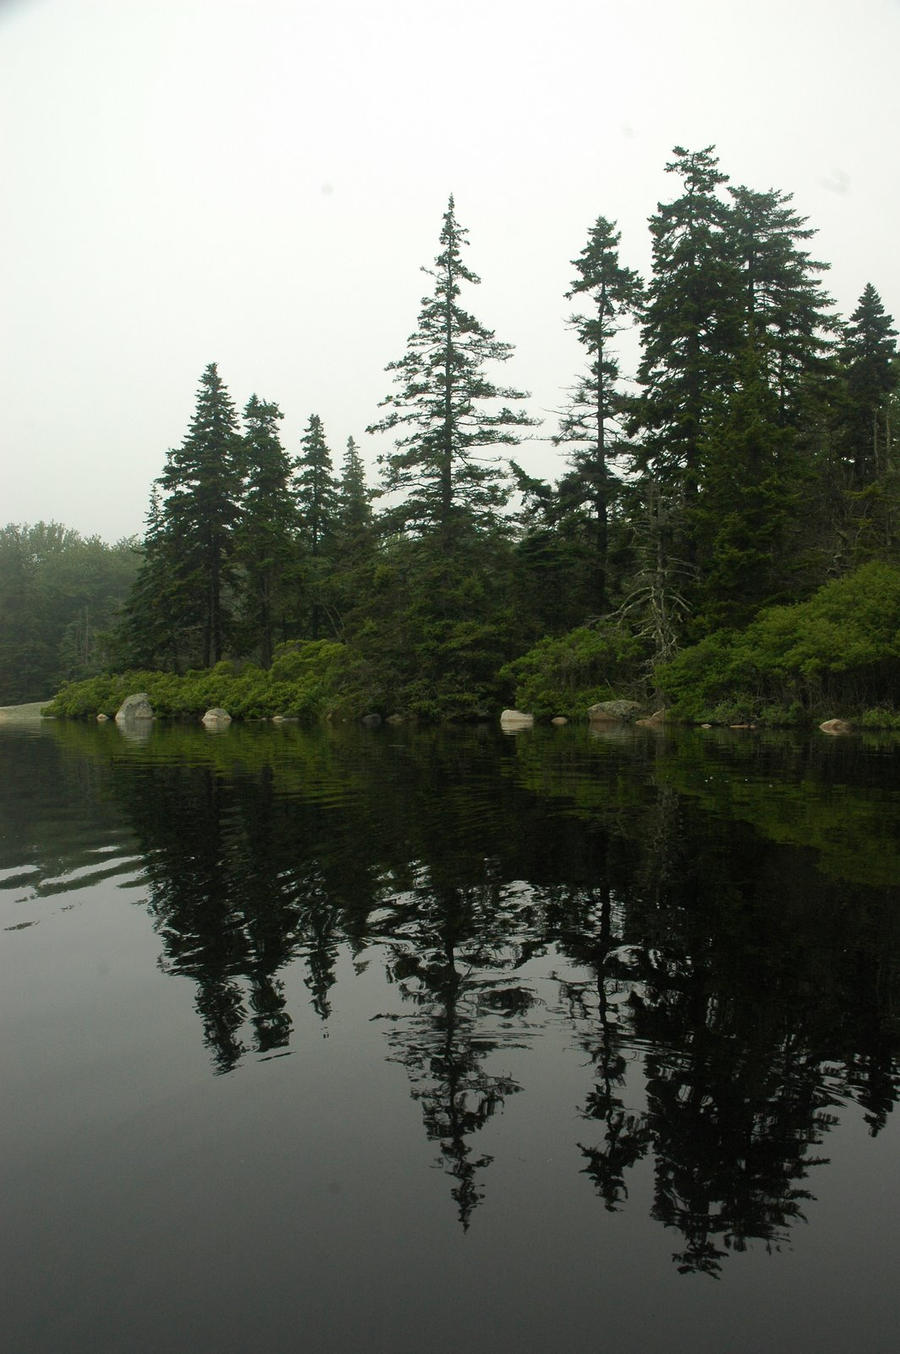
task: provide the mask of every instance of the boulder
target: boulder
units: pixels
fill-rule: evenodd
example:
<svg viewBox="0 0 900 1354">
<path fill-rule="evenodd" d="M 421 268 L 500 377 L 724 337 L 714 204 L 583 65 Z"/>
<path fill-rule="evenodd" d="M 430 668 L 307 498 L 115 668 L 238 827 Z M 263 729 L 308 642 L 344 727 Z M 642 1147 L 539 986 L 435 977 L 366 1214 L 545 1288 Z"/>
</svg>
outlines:
<svg viewBox="0 0 900 1354">
<path fill-rule="evenodd" d="M 143 692 L 131 695 L 124 700 L 115 716 L 115 721 L 119 724 L 125 724 L 136 721 L 152 720 L 154 716 L 148 693 Z"/>
<path fill-rule="evenodd" d="M 665 723 L 666 710 L 661 708 L 648 717 L 635 719 L 635 727 L 642 727 L 659 728 Z"/>
<path fill-rule="evenodd" d="M 383 721 L 379 713 L 369 713 L 361 717 L 361 722 L 364 727 L 373 728 L 379 727 Z"/>
<path fill-rule="evenodd" d="M 820 724 L 819 728 L 823 732 L 830 735 L 838 735 L 849 734 L 853 732 L 852 725 L 847 721 L 837 718 L 833 718 Z"/>
<path fill-rule="evenodd" d="M 550 722 L 554 725 L 560 726 L 568 724 L 568 719 L 563 716 L 558 716 L 552 718 Z"/>
<path fill-rule="evenodd" d="M 500 716 L 501 727 L 506 730 L 511 730 L 529 728 L 533 726 L 534 720 L 533 714 L 528 713 L 513 709 L 504 709 Z"/>
<path fill-rule="evenodd" d="M 593 722 L 632 722 L 641 711 L 642 707 L 639 702 L 627 700 L 612 700 L 596 703 L 590 707 L 587 712 L 589 720 Z"/>
<path fill-rule="evenodd" d="M 395 726 L 402 724 L 405 722 L 404 716 L 396 713 L 387 717 L 386 722 L 388 725 Z"/>
<path fill-rule="evenodd" d="M 208 728 L 219 728 L 227 726 L 232 722 L 232 718 L 226 710 L 220 707 L 215 707 L 206 711 L 201 719 L 201 723 Z"/>
<path fill-rule="evenodd" d="M 101 712 L 96 716 L 97 722 L 108 722 L 108 717 L 105 713 Z"/>
</svg>

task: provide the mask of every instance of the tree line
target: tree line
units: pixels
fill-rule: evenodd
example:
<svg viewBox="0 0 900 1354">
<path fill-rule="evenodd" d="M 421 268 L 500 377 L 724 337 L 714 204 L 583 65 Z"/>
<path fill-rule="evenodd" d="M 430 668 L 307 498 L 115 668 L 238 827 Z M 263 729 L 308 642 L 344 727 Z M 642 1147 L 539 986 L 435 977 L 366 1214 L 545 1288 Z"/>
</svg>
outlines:
<svg viewBox="0 0 900 1354">
<path fill-rule="evenodd" d="M 327 638 L 348 644 L 372 704 L 426 714 L 470 714 L 509 698 L 517 660 L 545 639 L 587 630 L 595 667 L 616 687 L 652 684 L 660 663 L 715 633 L 743 630 L 763 608 L 792 603 L 875 559 L 897 565 L 898 484 L 892 432 L 900 373 L 893 320 L 870 282 L 848 320 L 840 319 L 822 283 L 827 266 L 809 253 L 814 231 L 785 192 L 730 185 L 712 146 L 694 152 L 678 146 L 667 168 L 675 190 L 650 218 L 652 269 L 646 280 L 622 261 L 616 221 L 599 216 L 573 265 L 571 323 L 585 356 L 550 439 L 567 453 L 564 473 L 553 483 L 529 475 L 509 454 L 533 426 L 520 391 L 493 376 L 514 352 L 464 306 L 463 294 L 480 281 L 464 259 L 469 240 L 450 197 L 419 317 L 402 356 L 387 366 L 393 385 L 368 433 L 383 439 L 378 487 L 370 488 L 353 438 L 337 471 L 321 419 L 312 414 L 295 457 L 281 443 L 279 406 L 253 395 L 239 415 L 215 364 L 203 371 L 191 426 L 154 486 L 138 575 L 110 656 L 117 664 L 179 670 L 211 666 L 227 657 L 269 666 L 279 642 Z M 625 330 L 640 344 L 635 372 L 624 374 L 619 356 Z"/>
<path fill-rule="evenodd" d="M 110 638 L 137 575 L 140 559 L 138 542 L 126 539 L 111 546 L 95 536 L 86 539 L 60 524 L 40 522 L 32 525 L 9 524 L 0 530 L 0 705 L 46 699 L 62 682 L 87 678 L 110 664 Z"/>
</svg>

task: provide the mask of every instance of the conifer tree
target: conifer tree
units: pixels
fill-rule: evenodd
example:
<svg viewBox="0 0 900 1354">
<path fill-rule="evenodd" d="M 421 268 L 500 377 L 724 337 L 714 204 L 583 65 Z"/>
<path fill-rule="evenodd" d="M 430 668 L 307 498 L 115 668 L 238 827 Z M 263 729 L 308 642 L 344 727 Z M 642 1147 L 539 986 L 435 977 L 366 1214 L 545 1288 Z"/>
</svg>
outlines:
<svg viewBox="0 0 900 1354">
<path fill-rule="evenodd" d="M 242 492 L 242 448 L 234 406 L 214 362 L 208 365 L 201 378 L 195 410 L 187 435 L 179 448 L 169 451 L 166 465 L 157 482 L 161 493 L 160 520 L 155 544 L 165 561 L 167 599 L 175 625 L 183 635 L 195 628 L 199 635 L 199 657 L 205 667 L 218 662 L 223 655 L 226 630 L 230 620 L 227 590 L 233 579 L 233 559 Z"/>
<path fill-rule="evenodd" d="M 185 642 L 185 599 L 179 595 L 175 568 L 169 557 L 170 539 L 164 523 L 158 484 L 153 485 L 146 520 L 146 528 L 141 547 L 141 560 L 137 576 L 124 606 L 122 622 L 117 633 L 117 642 L 123 653 L 125 665 L 180 668 Z"/>
<path fill-rule="evenodd" d="M 715 396 L 724 384 L 729 359 L 738 345 L 738 317 L 735 290 L 735 270 L 729 253 L 727 208 L 717 192 L 728 176 L 721 172 L 712 145 L 694 153 L 676 145 L 673 160 L 665 170 L 681 177 L 684 190 L 671 203 L 660 203 L 650 222 L 653 256 L 653 274 L 648 289 L 642 329 L 643 354 L 638 376 L 643 389 L 638 409 L 643 436 L 640 461 L 664 489 L 692 508 L 700 487 L 700 445 Z"/>
<path fill-rule="evenodd" d="M 463 284 L 476 285 L 481 280 L 462 260 L 468 232 L 458 224 L 452 195 L 444 214 L 440 238 L 441 249 L 431 269 L 422 269 L 434 280 L 433 294 L 423 298 L 416 331 L 408 338 L 405 356 L 387 365 L 399 389 L 380 403 L 389 412 L 367 430 L 374 433 L 398 430 L 394 452 L 379 458 L 384 467 L 383 493 L 403 493 L 404 499 L 391 513 L 391 521 L 415 534 L 437 533 L 448 547 L 453 543 L 455 527 L 492 525 L 507 496 L 507 481 L 491 449 L 501 445 L 515 445 L 520 439 L 514 430 L 533 423 L 523 410 L 514 410 L 501 401 L 524 399 L 523 392 L 494 384 L 484 369 L 487 363 L 508 361 L 513 347 L 501 341 L 458 303 Z"/>
<path fill-rule="evenodd" d="M 302 451 L 295 464 L 294 490 L 296 497 L 303 551 L 306 557 L 305 574 L 310 600 L 310 631 L 312 638 L 319 638 L 322 616 L 326 613 L 329 568 L 335 542 L 338 513 L 338 488 L 334 473 L 332 457 L 326 442 L 324 426 L 318 415 L 312 414 L 301 441 Z"/>
<path fill-rule="evenodd" d="M 887 401 L 900 382 L 896 345 L 897 333 L 893 326 L 893 317 L 886 313 L 881 298 L 870 282 L 865 288 L 845 330 L 840 356 L 844 375 L 843 448 L 853 487 L 860 488 L 887 469 L 891 435 L 890 424 L 885 418 Z"/>
<path fill-rule="evenodd" d="M 610 463 L 621 451 L 620 417 L 625 403 L 619 386 L 620 372 L 613 341 L 627 319 L 634 316 L 641 302 L 641 283 L 637 273 L 619 264 L 618 247 L 621 236 L 614 223 L 601 216 L 591 228 L 586 246 L 573 264 L 578 273 L 565 298 L 581 298 L 591 307 L 588 314 L 574 314 L 569 321 L 589 356 L 589 367 L 573 391 L 554 443 L 573 444 L 572 473 L 560 486 L 568 510 L 577 509 L 587 513 L 592 577 L 590 588 L 592 611 L 601 615 L 607 608 L 607 567 L 609 510 L 616 484 Z"/>
<path fill-rule="evenodd" d="M 337 515 L 341 534 L 346 539 L 365 531 L 372 522 L 371 492 L 367 487 L 364 464 L 357 444 L 351 435 L 347 441 L 338 488 Z"/>
<path fill-rule="evenodd" d="M 759 193 L 743 186 L 729 189 L 731 203 L 724 225 L 729 262 L 734 271 L 734 325 L 728 329 L 729 346 L 722 351 L 723 375 L 720 389 L 711 391 L 700 441 L 699 492 L 692 517 L 692 536 L 703 570 L 697 582 L 695 634 L 716 625 L 744 623 L 761 607 L 795 596 L 801 562 L 798 521 L 803 493 L 810 494 L 816 470 L 808 425 L 823 390 L 829 334 L 835 325 L 818 276 L 827 266 L 811 258 L 804 246 L 815 233 L 791 207 L 791 195 L 773 189 Z"/>
<path fill-rule="evenodd" d="M 776 414 L 780 425 L 796 424 L 802 416 L 810 378 L 820 372 L 834 322 L 830 314 L 831 298 L 824 292 L 816 275 L 827 271 L 828 265 L 812 259 L 802 245 L 816 233 L 791 206 L 792 195 L 772 189 L 762 193 L 740 186 L 729 190 L 732 202 L 726 225 L 730 258 L 736 270 L 737 301 L 740 318 L 738 342 L 754 346 L 757 375 L 776 397 Z"/>
<path fill-rule="evenodd" d="M 323 424 L 318 415 L 312 414 L 301 440 L 302 451 L 295 464 L 295 491 L 301 527 L 304 533 L 304 543 L 308 553 L 315 558 L 323 554 L 334 533 L 337 515 L 338 493 L 331 454 L 326 442 Z"/>
<path fill-rule="evenodd" d="M 238 553 L 243 572 L 243 606 L 246 628 L 245 638 L 247 647 L 257 649 L 262 664 L 267 667 L 271 664 L 278 620 L 285 638 L 285 614 L 288 607 L 288 587 L 296 564 L 299 517 L 292 490 L 293 467 L 279 437 L 278 423 L 284 415 L 276 404 L 263 401 L 253 394 L 245 407 L 244 457 L 246 481 L 242 518 L 238 535 Z"/>
</svg>

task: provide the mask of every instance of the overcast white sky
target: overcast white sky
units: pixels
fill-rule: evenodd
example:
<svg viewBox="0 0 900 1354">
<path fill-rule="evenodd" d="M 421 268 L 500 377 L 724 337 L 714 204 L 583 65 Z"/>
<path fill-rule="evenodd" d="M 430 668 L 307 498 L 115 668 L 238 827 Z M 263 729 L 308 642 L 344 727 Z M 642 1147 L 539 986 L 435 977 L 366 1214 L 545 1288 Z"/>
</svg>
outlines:
<svg viewBox="0 0 900 1354">
<path fill-rule="evenodd" d="M 111 541 L 142 530 L 152 480 L 187 429 L 202 368 L 215 360 L 239 408 L 254 392 L 282 406 L 284 443 L 293 452 L 311 412 L 321 415 L 337 463 L 349 433 L 361 443 L 370 466 L 386 444 L 363 434 L 392 385 L 384 364 L 401 356 L 429 281 L 418 270 L 432 261 L 449 192 L 472 242 L 466 260 L 484 279 L 462 299 L 480 319 L 517 348 L 501 379 L 530 391 L 535 415 L 558 409 L 580 366 L 580 349 L 564 326 L 572 263 L 598 214 L 619 220 L 623 262 L 647 271 L 647 218 L 677 187 L 662 170 L 676 142 L 694 149 L 714 142 L 732 182 L 793 192 L 795 206 L 819 232 L 812 251 L 833 266 L 826 283 L 845 316 L 871 280 L 891 313 L 900 316 L 900 194 L 895 143 L 900 122 L 900 0 L 413 0 L 0 0 L 0 226 L 2 523 L 53 519 Z M 533 442 L 517 457 L 536 473 L 557 474 L 560 458 L 546 443 Z"/>
</svg>

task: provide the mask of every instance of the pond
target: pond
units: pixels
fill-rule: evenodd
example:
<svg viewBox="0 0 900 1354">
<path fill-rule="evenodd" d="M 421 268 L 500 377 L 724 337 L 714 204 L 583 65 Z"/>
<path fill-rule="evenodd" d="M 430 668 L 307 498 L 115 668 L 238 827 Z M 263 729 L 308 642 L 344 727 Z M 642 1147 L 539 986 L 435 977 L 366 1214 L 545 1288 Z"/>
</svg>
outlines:
<svg viewBox="0 0 900 1354">
<path fill-rule="evenodd" d="M 113 726 L 47 725 L 0 729 L 0 869 L 5 1339 L 15 1354 L 416 1351 L 598 1351 L 623 1341 L 646 1351 L 893 1350 L 900 1342 L 896 1257 L 900 1251 L 900 1146 L 894 1112 L 900 1078 L 900 743 L 719 731 L 414 729 L 157 727 L 131 738 Z"/>
</svg>

